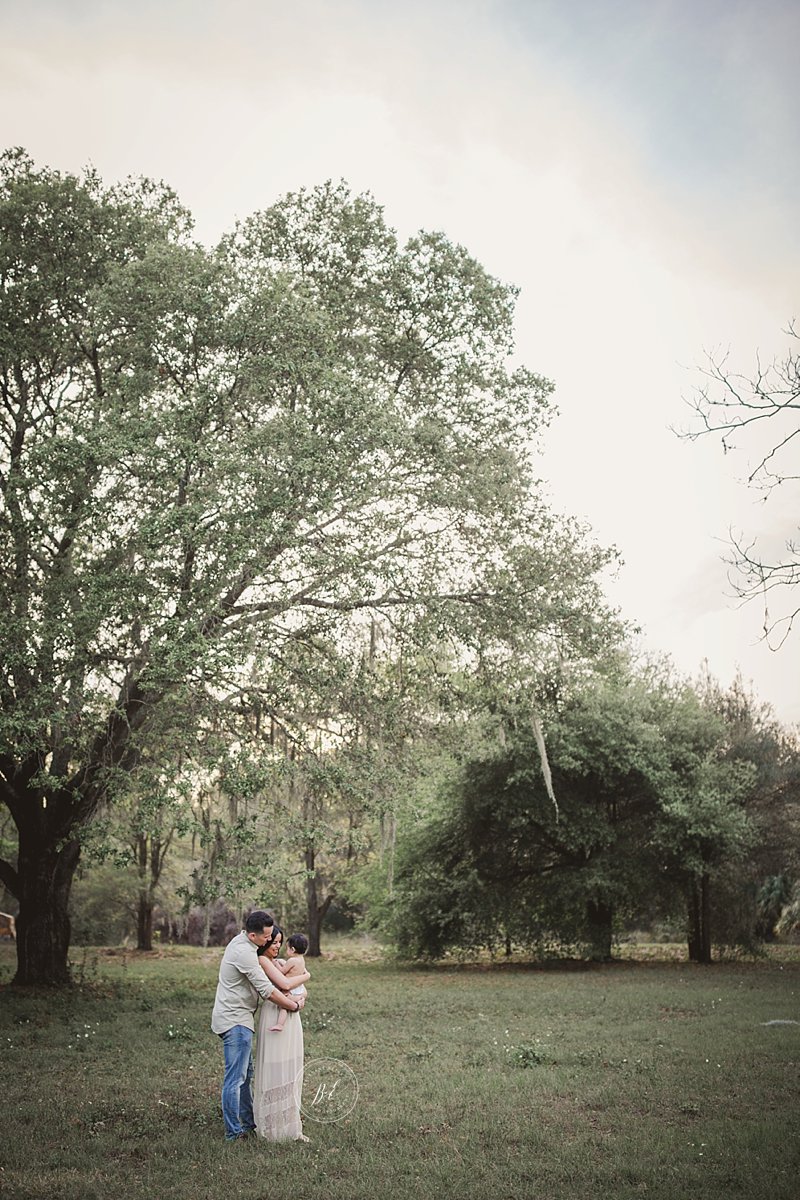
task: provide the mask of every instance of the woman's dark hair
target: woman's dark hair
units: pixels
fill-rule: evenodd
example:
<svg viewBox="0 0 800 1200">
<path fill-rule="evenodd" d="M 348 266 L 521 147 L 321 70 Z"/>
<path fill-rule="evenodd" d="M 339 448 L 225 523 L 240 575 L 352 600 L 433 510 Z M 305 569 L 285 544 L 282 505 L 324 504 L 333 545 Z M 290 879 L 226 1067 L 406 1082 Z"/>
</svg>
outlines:
<svg viewBox="0 0 800 1200">
<path fill-rule="evenodd" d="M 309 943 L 306 935 L 299 933 L 294 933 L 287 940 L 288 946 L 302 956 L 307 952 Z"/>
<path fill-rule="evenodd" d="M 284 934 L 282 929 L 277 924 L 273 924 L 271 935 L 268 941 L 264 945 L 263 947 L 258 948 L 258 954 L 263 955 L 274 943 L 279 936 L 283 938 Z"/>
</svg>

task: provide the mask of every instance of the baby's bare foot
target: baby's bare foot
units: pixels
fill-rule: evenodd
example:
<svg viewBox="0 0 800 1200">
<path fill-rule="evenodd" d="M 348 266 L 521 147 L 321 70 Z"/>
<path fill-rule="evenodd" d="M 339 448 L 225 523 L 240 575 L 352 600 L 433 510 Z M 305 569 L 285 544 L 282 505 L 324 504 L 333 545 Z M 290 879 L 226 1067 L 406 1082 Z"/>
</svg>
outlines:
<svg viewBox="0 0 800 1200">
<path fill-rule="evenodd" d="M 284 1026 L 278 1025 L 274 1025 L 270 1027 L 269 1026 L 269 1031 L 273 1031 L 278 1032 L 282 1031 L 283 1027 Z"/>
</svg>

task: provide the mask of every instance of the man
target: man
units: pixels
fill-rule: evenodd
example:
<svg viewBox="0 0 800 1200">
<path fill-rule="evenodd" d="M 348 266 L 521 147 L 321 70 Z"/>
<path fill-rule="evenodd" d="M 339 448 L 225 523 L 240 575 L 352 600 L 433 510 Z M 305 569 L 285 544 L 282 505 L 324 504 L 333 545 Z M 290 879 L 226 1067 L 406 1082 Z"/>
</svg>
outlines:
<svg viewBox="0 0 800 1200">
<path fill-rule="evenodd" d="M 231 940 L 225 950 L 221 963 L 211 1025 L 212 1031 L 222 1038 L 225 1068 L 222 1089 L 222 1105 L 226 1141 L 236 1141 L 255 1132 L 251 1087 L 253 1071 L 252 1044 L 255 1029 L 254 1018 L 259 995 L 290 1011 L 299 1011 L 303 1006 L 305 998 L 286 996 L 281 989 L 297 986 L 297 978 L 288 980 L 269 962 L 267 967 L 274 982 L 270 982 L 258 959 L 258 949 L 270 941 L 274 920 L 268 913 L 257 909 L 247 917 L 244 930 Z"/>
</svg>

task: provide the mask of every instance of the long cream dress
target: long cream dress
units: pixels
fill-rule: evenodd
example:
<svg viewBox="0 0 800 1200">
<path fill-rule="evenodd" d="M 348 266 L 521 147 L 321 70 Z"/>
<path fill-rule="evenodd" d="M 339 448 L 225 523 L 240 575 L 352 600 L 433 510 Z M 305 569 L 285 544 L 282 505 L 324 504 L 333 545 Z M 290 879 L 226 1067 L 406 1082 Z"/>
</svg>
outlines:
<svg viewBox="0 0 800 1200">
<path fill-rule="evenodd" d="M 300 1108 L 304 1054 L 304 1040 L 300 1013 L 289 1012 L 282 1032 L 271 1032 L 269 1026 L 274 1023 L 278 1009 L 268 1001 L 261 1004 L 255 1059 L 253 1102 L 256 1129 L 259 1136 L 272 1141 L 295 1140 L 302 1135 Z"/>
</svg>

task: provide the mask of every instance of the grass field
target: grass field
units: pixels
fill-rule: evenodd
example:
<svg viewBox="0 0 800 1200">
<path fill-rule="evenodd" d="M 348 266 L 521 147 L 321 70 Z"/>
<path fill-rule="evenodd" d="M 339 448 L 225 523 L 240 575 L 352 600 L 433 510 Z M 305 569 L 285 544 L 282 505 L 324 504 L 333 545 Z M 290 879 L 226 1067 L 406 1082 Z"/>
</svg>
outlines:
<svg viewBox="0 0 800 1200">
<path fill-rule="evenodd" d="M 800 966 L 797 951 L 762 962 L 694 967 L 677 961 L 625 961 L 592 969 L 458 968 L 402 969 L 350 941 L 312 966 L 311 998 L 305 1015 L 306 1061 L 342 1059 L 358 1078 L 358 1099 L 349 1115 L 335 1121 L 306 1120 L 311 1145 L 224 1144 L 218 1097 L 223 1055 L 208 1027 L 220 952 L 175 947 L 148 956 L 124 951 L 74 951 L 77 988 L 69 993 L 24 993 L 6 986 L 14 970 L 13 946 L 0 945 L 0 1060 L 4 1103 L 0 1195 L 17 1200 L 239 1200 L 293 1195 L 302 1200 L 379 1200 L 445 1198 L 606 1200 L 645 1196 L 667 1200 L 797 1200 L 800 1195 L 800 1024 L 766 1024 L 771 1021 L 800 1021 Z"/>
</svg>

